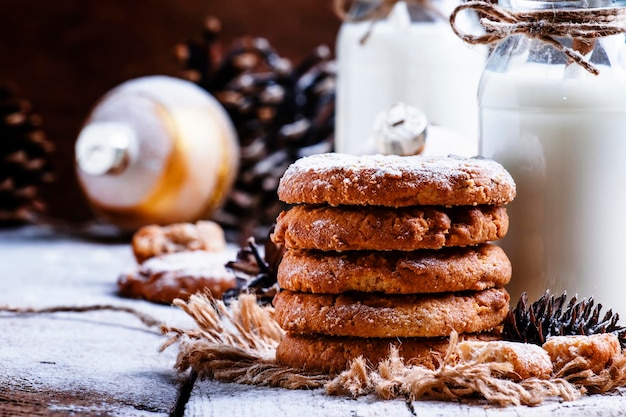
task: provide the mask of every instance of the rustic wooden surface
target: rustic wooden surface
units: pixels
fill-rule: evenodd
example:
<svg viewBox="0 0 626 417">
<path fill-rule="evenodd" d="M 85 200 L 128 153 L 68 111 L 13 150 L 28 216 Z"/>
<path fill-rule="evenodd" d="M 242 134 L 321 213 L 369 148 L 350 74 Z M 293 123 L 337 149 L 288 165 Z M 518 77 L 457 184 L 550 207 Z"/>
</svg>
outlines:
<svg viewBox="0 0 626 417">
<path fill-rule="evenodd" d="M 85 313 L 54 313 L 41 315 L 0 313 L 0 416 L 166 416 L 173 408 L 182 379 L 173 369 L 176 347 L 157 353 L 165 338 L 155 329 L 148 328 L 135 317 L 121 312 L 101 311 Z M 110 243 L 60 234 L 43 227 L 30 227 L 0 232 L 0 305 L 28 308 L 106 304 L 131 307 L 171 325 L 192 326 L 191 320 L 176 308 L 120 298 L 115 293 L 117 275 L 134 264 L 128 243 Z M 255 417 L 278 416 L 449 416 L 453 415 L 498 417 L 553 416 L 626 416 L 626 390 L 611 396 L 592 396 L 570 403 L 550 402 L 538 407 L 517 407 L 497 408 L 474 404 L 430 402 L 381 401 L 371 396 L 357 399 L 326 396 L 321 390 L 295 391 L 198 381 L 186 409 L 185 416 L 246 416 Z"/>
</svg>

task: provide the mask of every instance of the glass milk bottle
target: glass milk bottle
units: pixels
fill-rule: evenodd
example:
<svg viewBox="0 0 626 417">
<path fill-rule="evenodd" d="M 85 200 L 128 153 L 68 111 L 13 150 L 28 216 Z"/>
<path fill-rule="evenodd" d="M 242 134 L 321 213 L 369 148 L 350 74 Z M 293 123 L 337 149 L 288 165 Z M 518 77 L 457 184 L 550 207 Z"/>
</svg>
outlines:
<svg viewBox="0 0 626 417">
<path fill-rule="evenodd" d="M 626 46 L 623 33 L 587 41 L 559 36 L 558 41 L 577 52 L 600 71 L 598 75 L 592 74 L 553 46 L 523 34 L 513 35 L 500 42 L 489 59 L 479 87 L 481 154 L 501 162 L 516 180 L 518 195 L 508 209 L 510 220 L 509 233 L 501 242 L 513 264 L 513 277 L 509 289 L 514 303 L 525 290 L 533 302 L 548 288 L 554 295 L 566 290 L 569 296 L 589 297 L 626 317 L 626 269 L 623 264 L 626 223 L 622 218 L 626 210 Z M 547 10 L 556 17 L 565 10 L 581 9 L 591 15 L 600 8 L 615 7 L 615 3 L 607 0 L 585 1 L 545 1 L 523 0 L 505 6 L 511 10 Z"/>
<path fill-rule="evenodd" d="M 465 45 L 451 30 L 446 17 L 457 2 L 436 0 L 432 2 L 396 1 L 388 15 L 380 19 L 367 19 L 380 10 L 381 5 L 395 2 L 380 0 L 356 0 L 339 32 L 336 49 L 337 59 L 337 102 L 335 147 L 337 152 L 358 153 L 370 135 L 375 118 L 378 114 L 399 101 L 423 110 L 430 124 L 442 126 L 473 141 L 477 152 L 478 128 L 478 110 L 476 100 L 476 90 L 485 62 L 486 50 Z"/>
</svg>

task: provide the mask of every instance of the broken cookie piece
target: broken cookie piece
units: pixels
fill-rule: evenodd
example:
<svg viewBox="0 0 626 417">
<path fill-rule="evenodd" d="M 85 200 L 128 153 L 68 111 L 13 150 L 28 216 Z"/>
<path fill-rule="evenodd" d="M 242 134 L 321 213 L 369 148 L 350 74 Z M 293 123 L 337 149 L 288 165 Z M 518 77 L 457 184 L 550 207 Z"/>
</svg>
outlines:
<svg viewBox="0 0 626 417">
<path fill-rule="evenodd" d="M 119 295 L 132 298 L 140 298 L 157 303 L 171 304 L 175 298 L 188 299 L 190 295 L 199 292 L 209 292 L 215 298 L 220 298 L 224 292 L 236 286 L 236 279 L 233 273 L 226 269 L 225 265 L 228 259 L 225 253 L 217 253 L 199 250 L 170 253 L 148 259 L 132 271 L 121 275 L 118 280 Z"/>
<path fill-rule="evenodd" d="M 458 344 L 458 349 L 459 359 L 466 362 L 471 361 L 483 363 L 492 363 L 494 362 L 512 365 L 512 369 L 504 373 L 505 377 L 517 381 L 529 378 L 549 379 L 552 373 L 552 363 L 547 352 L 540 347 L 536 345 L 504 341 L 463 341 Z"/>
<path fill-rule="evenodd" d="M 164 254 L 185 251 L 203 250 L 204 251 L 216 252 L 224 250 L 226 245 L 223 229 L 216 223 L 212 221 L 199 221 L 195 223 L 178 223 L 165 226 L 151 225 L 142 227 L 134 235 L 132 241 L 132 248 L 134 256 L 139 264 L 150 258 Z"/>
<path fill-rule="evenodd" d="M 610 366 L 614 357 L 620 353 L 620 345 L 618 337 L 614 334 L 610 333 L 602 334 L 562 336 L 555 336 L 550 338 L 543 344 L 543 348 L 549 355 L 554 365 L 555 373 L 562 369 L 567 365 L 577 360 L 581 363 L 580 367 L 590 370 L 597 373 Z"/>
</svg>

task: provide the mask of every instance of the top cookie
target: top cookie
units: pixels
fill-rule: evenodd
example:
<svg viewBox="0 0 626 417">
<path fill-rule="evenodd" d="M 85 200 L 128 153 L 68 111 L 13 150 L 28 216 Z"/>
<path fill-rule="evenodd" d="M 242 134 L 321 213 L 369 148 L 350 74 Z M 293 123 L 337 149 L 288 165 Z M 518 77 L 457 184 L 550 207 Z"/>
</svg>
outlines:
<svg viewBox="0 0 626 417">
<path fill-rule="evenodd" d="M 395 156 L 372 155 L 358 156 L 334 153 L 327 153 L 301 158 L 290 166 L 281 179 L 278 189 L 279 199 L 290 204 L 328 204 L 332 206 L 345 205 L 373 205 L 391 207 L 403 207 L 421 205 L 503 205 L 512 201 L 516 193 L 515 184 L 511 176 L 499 163 L 488 159 L 451 156 L 447 157 Z"/>
</svg>

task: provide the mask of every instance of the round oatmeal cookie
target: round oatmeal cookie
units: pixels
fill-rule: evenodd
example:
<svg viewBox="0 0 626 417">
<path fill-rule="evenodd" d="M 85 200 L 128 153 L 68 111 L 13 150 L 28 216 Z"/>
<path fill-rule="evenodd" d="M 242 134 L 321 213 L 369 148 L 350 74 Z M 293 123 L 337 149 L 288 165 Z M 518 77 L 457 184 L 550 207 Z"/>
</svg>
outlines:
<svg viewBox="0 0 626 417">
<path fill-rule="evenodd" d="M 486 158 L 404 156 L 390 155 L 370 155 L 358 156 L 334 153 L 327 153 L 301 158 L 289 167 L 281 179 L 278 189 L 278 196 L 282 201 L 292 204 L 367 205 L 394 207 L 403 207 L 421 205 L 503 205 L 512 201 L 516 193 L 515 184 L 511 176 L 499 163 Z"/>
<path fill-rule="evenodd" d="M 449 345 L 448 337 L 422 338 L 368 338 L 338 337 L 319 335 L 287 333 L 278 346 L 276 353 L 276 360 L 280 364 L 309 371 L 325 372 L 331 374 L 337 374 L 347 369 L 351 361 L 362 356 L 369 364 L 375 366 L 380 362 L 388 357 L 392 346 L 398 349 L 399 356 L 403 358 L 406 364 L 421 365 L 431 369 L 438 367 Z M 496 334 L 459 334 L 459 340 L 489 341 L 497 338 Z"/>
<path fill-rule="evenodd" d="M 446 246 L 465 246 L 479 244 L 503 238 L 508 230 L 508 216 L 504 207 L 496 206 L 426 207 L 416 207 L 398 208 L 345 206 L 337 207 L 303 205 L 293 207 L 279 215 L 272 238 L 275 243 L 284 245 L 289 249 L 316 249 L 326 251 L 369 250 L 387 251 L 391 250 L 410 251 L 418 249 L 439 249 Z"/>
<path fill-rule="evenodd" d="M 421 250 L 408 252 L 352 251 L 345 252 L 313 251 L 292 249 L 286 252 L 278 268 L 277 280 L 281 288 L 293 291 L 337 294 L 350 291 L 367 292 L 379 292 L 389 294 L 408 294 L 453 292 L 471 290 L 475 291 L 507 285 L 510 280 L 512 271 L 509 259 L 500 247 L 490 244 L 482 244 L 474 247 L 454 247 L 437 250 Z"/>
<path fill-rule="evenodd" d="M 195 223 L 178 223 L 165 226 L 151 225 L 145 226 L 141 228 L 133 235 L 132 244 L 133 253 L 138 263 L 141 263 L 150 258 L 169 253 L 194 250 L 200 250 L 216 252 L 225 249 L 226 245 L 223 229 L 216 223 L 212 221 L 199 221 Z"/>
<path fill-rule="evenodd" d="M 202 291 L 209 291 L 213 297 L 220 298 L 225 291 L 236 286 L 236 279 L 233 273 L 227 270 L 225 266 L 229 259 L 224 253 L 216 253 L 205 251 L 183 251 L 150 258 L 130 272 L 121 275 L 118 279 L 119 294 L 125 297 L 145 299 L 152 302 L 170 304 L 176 298 L 187 299 L 191 294 Z"/>
<path fill-rule="evenodd" d="M 317 294 L 294 292 L 285 290 L 276 295 L 273 301 L 276 321 L 286 331 L 298 333 L 317 333 L 332 336 L 379 337 L 429 337 L 448 336 L 454 330 L 459 333 L 473 333 L 487 331 L 501 324 L 509 310 L 509 294 L 501 288 L 484 290 L 479 292 L 407 295 L 384 295 L 372 293 Z"/>
</svg>

